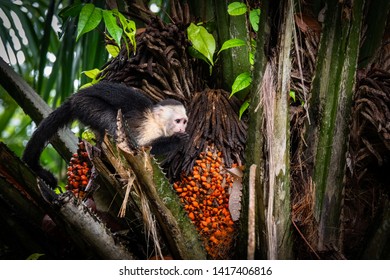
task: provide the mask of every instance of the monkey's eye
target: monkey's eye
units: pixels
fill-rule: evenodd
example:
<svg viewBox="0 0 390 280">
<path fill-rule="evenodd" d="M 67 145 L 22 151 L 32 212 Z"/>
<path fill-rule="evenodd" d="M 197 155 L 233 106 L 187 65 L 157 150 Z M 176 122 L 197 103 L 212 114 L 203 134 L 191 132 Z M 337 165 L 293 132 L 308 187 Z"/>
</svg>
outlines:
<svg viewBox="0 0 390 280">
<path fill-rule="evenodd" d="M 175 121 L 178 125 L 181 121 L 181 119 L 176 119 Z"/>
</svg>

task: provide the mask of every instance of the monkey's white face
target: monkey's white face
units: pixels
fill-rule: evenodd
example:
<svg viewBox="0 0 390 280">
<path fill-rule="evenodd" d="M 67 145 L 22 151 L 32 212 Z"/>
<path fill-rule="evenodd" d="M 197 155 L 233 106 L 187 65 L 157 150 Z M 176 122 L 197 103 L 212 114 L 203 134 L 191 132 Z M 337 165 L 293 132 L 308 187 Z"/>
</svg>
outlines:
<svg viewBox="0 0 390 280">
<path fill-rule="evenodd" d="M 188 119 L 184 106 L 174 106 L 170 105 L 168 106 L 160 106 L 156 113 L 155 110 L 156 117 L 160 122 L 166 136 L 170 136 L 176 133 L 184 133 L 186 129 L 187 125 Z"/>
<path fill-rule="evenodd" d="M 172 128 L 173 133 L 180 132 L 180 133 L 184 133 L 186 129 L 187 123 L 187 117 L 183 117 L 182 115 L 178 115 L 173 117 L 173 123 L 174 121 Z"/>
<path fill-rule="evenodd" d="M 170 118 L 168 119 L 168 123 L 170 123 L 167 128 L 167 135 L 171 135 L 175 133 L 184 133 L 186 129 L 188 120 L 185 109 L 183 106 L 170 106 L 171 114 Z"/>
</svg>

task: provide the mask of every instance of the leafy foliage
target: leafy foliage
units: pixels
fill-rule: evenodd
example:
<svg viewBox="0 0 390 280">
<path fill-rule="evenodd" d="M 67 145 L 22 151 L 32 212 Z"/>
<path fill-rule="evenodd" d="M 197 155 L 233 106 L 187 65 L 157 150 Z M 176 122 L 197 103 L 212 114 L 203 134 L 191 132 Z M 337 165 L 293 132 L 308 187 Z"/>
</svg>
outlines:
<svg viewBox="0 0 390 280">
<path fill-rule="evenodd" d="M 245 3 L 237 2 L 233 2 L 228 5 L 228 11 L 229 15 L 236 16 L 242 15 L 246 13 L 247 11 L 247 7 Z"/>
<path fill-rule="evenodd" d="M 191 23 L 187 30 L 188 37 L 192 44 L 192 48 L 190 49 L 190 53 L 196 58 L 201 59 L 208 63 L 210 66 L 214 66 L 215 61 L 214 56 L 216 48 L 216 43 L 214 37 L 209 33 L 205 27 Z M 246 42 L 240 39 L 231 39 L 224 42 L 222 46 L 217 53 L 218 56 L 222 50 L 223 51 L 235 47 L 245 46 Z"/>
<path fill-rule="evenodd" d="M 214 37 L 202 26 L 191 23 L 187 30 L 189 40 L 190 40 L 194 49 L 200 53 L 203 57 L 197 57 L 206 61 L 209 65 L 214 66 L 214 61 L 213 56 L 215 52 L 216 45 Z"/>
<path fill-rule="evenodd" d="M 80 36 L 96 28 L 99 24 L 102 18 L 102 10 L 98 8 L 97 8 L 92 4 L 86 4 L 81 10 L 78 23 L 77 34 L 76 41 L 79 40 Z"/>
<path fill-rule="evenodd" d="M 78 85 L 84 83 L 85 78 L 81 76 L 82 69 L 92 69 L 101 67 L 107 60 L 108 54 L 101 46 L 103 39 L 101 32 L 90 32 L 81 37 L 77 42 L 75 41 L 76 27 L 76 18 L 72 17 L 80 13 L 82 6 L 78 5 L 67 6 L 66 1 L 56 1 L 38 0 L 36 1 L 0 1 L 0 56 L 14 68 L 35 90 L 49 105 L 56 107 L 73 92 Z M 34 128 L 29 117 L 22 112 L 6 92 L 0 90 L 0 139 L 8 145 L 16 154 L 21 155 L 24 148 L 24 144 L 31 134 Z M 50 167 L 51 170 L 59 170 L 63 163 L 58 154 L 50 148 L 43 153 L 41 158 L 43 163 L 50 163 L 54 168 Z M 96 1 L 94 5 L 98 5 L 100 1 Z"/>
<path fill-rule="evenodd" d="M 64 18 L 77 16 L 79 10 L 79 19 L 77 29 L 76 42 L 84 34 L 89 32 L 97 28 L 103 19 L 106 29 L 108 33 L 117 45 L 115 51 L 109 53 L 118 53 L 121 46 L 122 39 L 128 50 L 129 50 L 128 40 L 133 47 L 135 53 L 136 47 L 136 41 L 135 37 L 136 31 L 136 26 L 135 22 L 126 18 L 123 14 L 118 11 L 118 9 L 108 10 L 97 7 L 93 4 L 89 3 L 87 4 L 76 4 L 69 8 L 65 8 L 65 11 L 61 14 Z M 117 25 L 119 21 L 121 25 Z"/>
<path fill-rule="evenodd" d="M 246 44 L 245 41 L 244 41 L 240 39 L 231 39 L 224 42 L 221 48 L 218 52 L 218 54 L 222 51 L 230 48 L 244 46 Z"/>
<path fill-rule="evenodd" d="M 249 72 L 244 72 L 237 76 L 232 86 L 232 90 L 231 95 L 232 96 L 237 92 L 246 88 L 249 87 L 252 82 L 251 73 Z"/>
</svg>

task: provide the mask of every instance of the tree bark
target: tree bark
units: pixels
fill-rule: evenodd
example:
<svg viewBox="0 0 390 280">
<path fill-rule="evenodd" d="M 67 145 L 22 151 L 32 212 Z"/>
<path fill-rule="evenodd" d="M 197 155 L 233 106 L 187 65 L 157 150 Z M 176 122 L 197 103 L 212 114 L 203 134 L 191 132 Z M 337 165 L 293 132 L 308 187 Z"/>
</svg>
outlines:
<svg viewBox="0 0 390 280">
<path fill-rule="evenodd" d="M 318 250 L 324 250 L 333 243 L 339 245 L 340 218 L 342 207 L 342 198 L 349 128 L 349 123 L 359 50 L 364 1 L 354 1 L 351 6 L 335 0 L 328 4 L 318 55 L 314 79 L 312 85 L 309 109 L 310 120 L 315 122 L 311 125 L 307 125 L 307 134 L 306 141 L 309 145 L 309 154 L 307 158 L 314 158 L 313 167 L 313 180 L 315 187 L 315 218 L 319 224 L 318 233 Z"/>
</svg>

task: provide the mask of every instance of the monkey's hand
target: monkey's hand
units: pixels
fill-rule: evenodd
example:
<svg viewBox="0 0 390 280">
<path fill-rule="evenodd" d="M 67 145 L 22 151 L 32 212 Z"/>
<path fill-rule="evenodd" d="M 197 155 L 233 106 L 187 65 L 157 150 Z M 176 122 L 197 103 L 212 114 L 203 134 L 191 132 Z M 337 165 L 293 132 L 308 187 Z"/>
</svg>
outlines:
<svg viewBox="0 0 390 280">
<path fill-rule="evenodd" d="M 161 137 L 155 140 L 150 144 L 152 147 L 151 153 L 154 155 L 165 155 L 175 151 L 183 147 L 185 143 L 187 143 L 189 139 L 189 137 L 188 133 L 176 133 L 171 136 L 167 137 Z"/>
<path fill-rule="evenodd" d="M 176 140 L 184 143 L 187 142 L 188 142 L 189 138 L 189 134 L 185 132 L 186 133 L 177 133 L 171 136 L 171 137 L 173 136 L 178 139 Z"/>
</svg>

